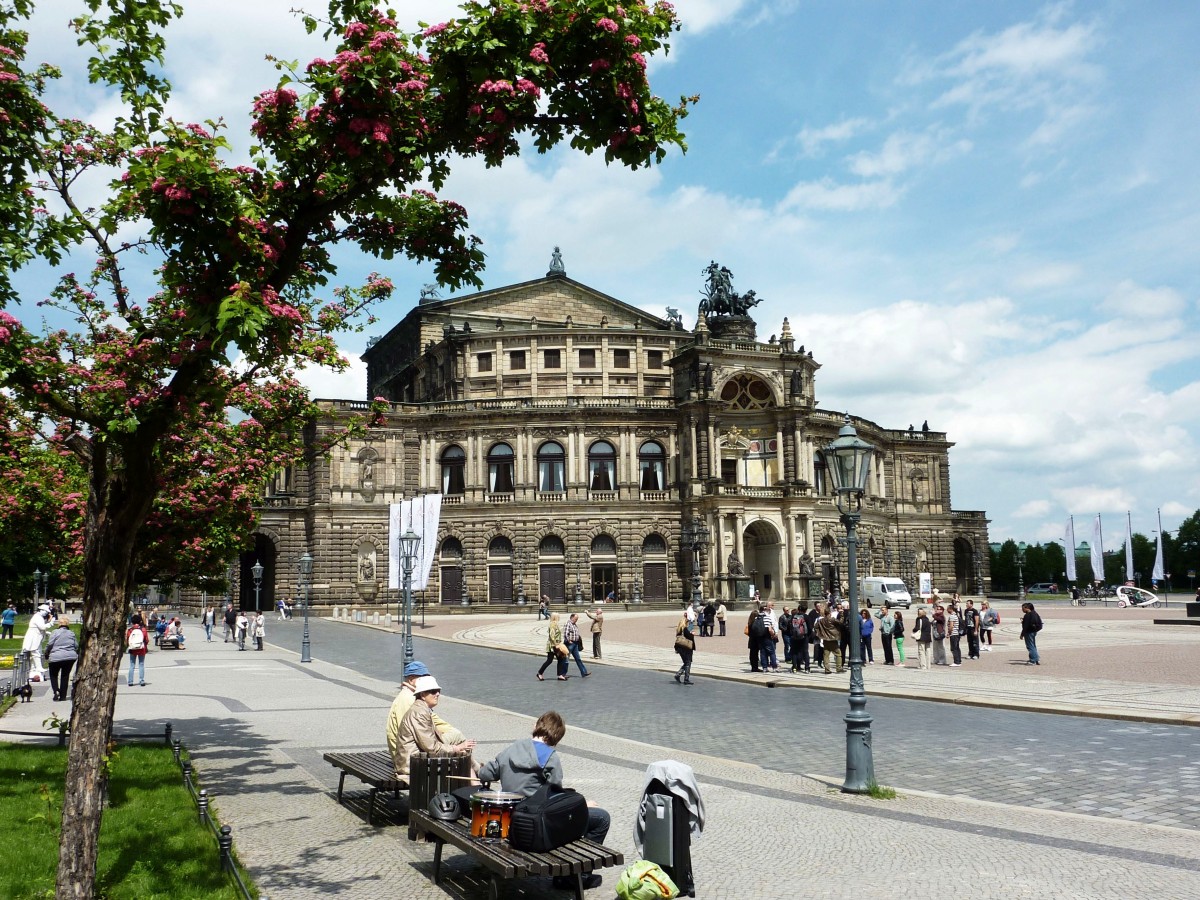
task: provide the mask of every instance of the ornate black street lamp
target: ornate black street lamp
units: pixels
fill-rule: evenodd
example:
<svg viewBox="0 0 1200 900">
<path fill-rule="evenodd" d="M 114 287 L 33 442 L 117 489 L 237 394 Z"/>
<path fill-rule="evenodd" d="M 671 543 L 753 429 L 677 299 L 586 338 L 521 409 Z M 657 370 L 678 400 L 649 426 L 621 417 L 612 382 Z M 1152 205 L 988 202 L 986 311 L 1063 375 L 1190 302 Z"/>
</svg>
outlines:
<svg viewBox="0 0 1200 900">
<path fill-rule="evenodd" d="M 404 650 L 404 660 L 405 666 L 414 659 L 414 653 L 412 641 L 412 576 L 421 539 L 411 528 L 399 538 L 399 550 L 402 562 L 403 584 L 405 611 Z"/>
<path fill-rule="evenodd" d="M 302 641 L 301 663 L 312 663 L 309 624 L 309 614 L 311 583 L 313 564 L 313 557 L 306 551 L 299 561 L 299 573 L 304 605 L 304 621 Z"/>
<path fill-rule="evenodd" d="M 42 574 L 39 568 L 35 568 L 35 572 L 33 574 L 33 583 L 35 590 L 34 604 L 35 612 L 41 600 L 40 588 L 42 581 Z"/>
<path fill-rule="evenodd" d="M 1025 592 L 1023 580 L 1023 567 L 1025 563 L 1027 544 L 1022 541 L 1017 544 L 1016 560 L 1018 567 L 1018 599 L 1024 602 L 1025 596 Z"/>
<path fill-rule="evenodd" d="M 703 600 L 701 587 L 702 575 L 701 561 L 703 552 L 709 544 L 709 533 L 706 525 L 698 515 L 689 522 L 684 522 L 681 531 L 681 549 L 692 553 L 691 577 L 692 585 L 692 605 L 698 607 L 703 605 Z"/>
<path fill-rule="evenodd" d="M 261 584 L 264 572 L 264 568 L 261 564 L 261 562 L 256 560 L 256 563 L 251 567 L 251 571 L 254 583 L 255 593 L 255 611 L 261 610 L 260 601 L 260 592 Z"/>
<path fill-rule="evenodd" d="M 842 521 L 847 531 L 847 558 L 850 608 L 847 612 L 850 656 L 850 686 L 849 703 L 851 710 L 846 716 L 846 777 L 841 791 L 849 793 L 868 793 L 874 780 L 871 734 L 872 719 L 866 711 L 866 695 L 863 681 L 857 575 L 857 545 L 856 528 L 861 515 L 862 499 L 865 493 L 873 447 L 860 439 L 847 416 L 838 436 L 824 451 Z"/>
</svg>

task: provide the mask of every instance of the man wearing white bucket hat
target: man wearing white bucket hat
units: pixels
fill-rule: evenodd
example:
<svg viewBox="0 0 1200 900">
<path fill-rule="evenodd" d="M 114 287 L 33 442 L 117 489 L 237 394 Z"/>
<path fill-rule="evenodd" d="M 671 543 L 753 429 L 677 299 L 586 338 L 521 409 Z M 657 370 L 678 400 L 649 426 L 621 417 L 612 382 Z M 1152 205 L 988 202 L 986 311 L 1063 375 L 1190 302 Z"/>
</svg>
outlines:
<svg viewBox="0 0 1200 900">
<path fill-rule="evenodd" d="M 30 678 L 34 681 L 45 681 L 47 676 L 42 664 L 42 646 L 46 633 L 50 626 L 52 613 L 49 605 L 43 603 L 31 617 L 22 644 L 22 652 L 29 652 L 31 656 L 31 665 Z"/>
<path fill-rule="evenodd" d="M 431 753 L 440 755 L 463 754 L 469 755 L 475 746 L 475 740 L 466 740 L 452 744 L 447 742 L 435 725 L 433 711 L 440 701 L 441 689 L 436 679 L 431 675 L 425 675 L 417 678 L 413 686 L 415 697 L 414 702 L 401 723 L 398 745 L 393 757 L 397 777 L 407 779 L 410 755 L 419 752 Z"/>
</svg>

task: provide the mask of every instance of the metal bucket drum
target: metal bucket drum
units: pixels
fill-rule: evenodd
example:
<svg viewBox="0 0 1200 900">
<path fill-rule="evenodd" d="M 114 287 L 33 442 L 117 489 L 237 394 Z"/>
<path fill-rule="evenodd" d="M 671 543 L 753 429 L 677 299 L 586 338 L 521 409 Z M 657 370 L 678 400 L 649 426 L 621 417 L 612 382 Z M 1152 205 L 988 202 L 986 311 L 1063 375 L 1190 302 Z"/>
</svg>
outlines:
<svg viewBox="0 0 1200 900">
<path fill-rule="evenodd" d="M 497 791 L 481 791 L 471 795 L 471 833 L 472 837 L 500 840 L 507 839 L 514 807 L 524 798 L 520 793 Z"/>
</svg>

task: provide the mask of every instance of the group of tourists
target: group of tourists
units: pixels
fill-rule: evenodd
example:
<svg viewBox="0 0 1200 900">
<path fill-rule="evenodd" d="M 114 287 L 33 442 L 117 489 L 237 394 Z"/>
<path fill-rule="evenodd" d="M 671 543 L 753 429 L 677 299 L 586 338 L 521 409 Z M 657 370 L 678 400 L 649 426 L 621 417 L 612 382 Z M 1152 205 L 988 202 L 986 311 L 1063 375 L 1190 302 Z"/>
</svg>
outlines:
<svg viewBox="0 0 1200 900">
<path fill-rule="evenodd" d="M 570 679 L 568 658 L 573 658 L 579 670 L 581 677 L 586 678 L 591 674 L 582 661 L 581 656 L 583 642 L 578 613 L 570 613 L 566 624 L 562 623 L 560 613 L 554 612 L 550 614 L 545 651 L 545 659 L 535 675 L 538 681 L 545 681 L 544 673 L 552 663 L 556 664 L 556 675 L 559 682 Z M 591 620 L 591 631 L 593 639 L 593 658 L 597 659 L 601 658 L 601 638 L 603 627 L 603 610 L 599 608 L 586 613 Z"/>
</svg>

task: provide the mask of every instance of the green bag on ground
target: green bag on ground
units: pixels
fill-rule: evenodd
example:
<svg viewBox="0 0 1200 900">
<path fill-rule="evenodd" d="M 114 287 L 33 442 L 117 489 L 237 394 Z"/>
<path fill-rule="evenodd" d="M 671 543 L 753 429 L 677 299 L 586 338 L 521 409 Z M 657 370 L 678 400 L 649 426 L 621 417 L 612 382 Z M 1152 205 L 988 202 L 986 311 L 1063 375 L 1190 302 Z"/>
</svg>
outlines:
<svg viewBox="0 0 1200 900">
<path fill-rule="evenodd" d="M 646 860 L 642 860 L 632 864 L 624 870 L 616 886 L 616 892 L 619 900 L 673 900 L 679 893 L 677 886 L 658 864 Z"/>
</svg>

